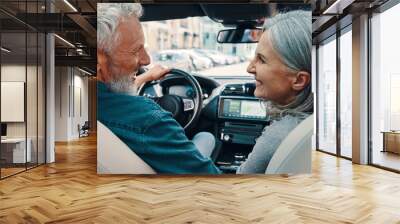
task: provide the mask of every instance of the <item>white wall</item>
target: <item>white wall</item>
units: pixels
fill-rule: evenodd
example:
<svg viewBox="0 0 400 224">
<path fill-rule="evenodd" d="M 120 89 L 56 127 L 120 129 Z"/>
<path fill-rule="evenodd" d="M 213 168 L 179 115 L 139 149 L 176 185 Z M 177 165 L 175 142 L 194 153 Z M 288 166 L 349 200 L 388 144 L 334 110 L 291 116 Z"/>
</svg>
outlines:
<svg viewBox="0 0 400 224">
<path fill-rule="evenodd" d="M 25 65 L 21 65 L 16 64 L 12 65 L 2 65 L 1 68 L 1 81 L 16 81 L 25 82 L 25 73 L 26 75 L 25 68 L 26 70 Z M 25 123 L 23 122 L 10 122 L 12 123 L 7 123 L 7 136 L 10 137 L 25 137 Z M 2 110 L 6 108 L 1 108 Z"/>
<path fill-rule="evenodd" d="M 77 138 L 79 137 L 78 128 L 78 124 L 82 126 L 86 120 L 87 122 L 88 120 L 88 78 L 86 77 L 80 76 L 83 74 L 76 70 L 75 71 L 73 86 L 74 84 L 74 90 L 72 98 L 74 99 L 74 102 L 70 104 L 75 106 L 72 109 L 72 127 L 71 134 L 73 138 Z M 77 71 L 79 72 L 77 76 Z"/>
<path fill-rule="evenodd" d="M 16 64 L 12 65 L 11 64 L 9 65 L 2 65 L 1 68 L 1 81 L 18 81 L 25 82 L 25 63 L 24 65 L 20 65 Z"/>
<path fill-rule="evenodd" d="M 68 102 L 69 98 L 68 93 L 69 78 L 68 71 L 69 71 L 67 67 L 56 67 L 55 70 L 55 141 L 68 141 L 68 121 L 69 113 L 68 109 L 69 107 Z"/>
<path fill-rule="evenodd" d="M 14 64 L 11 64 L 7 65 L 2 65 L 1 68 L 1 81 L 10 82 L 16 81 L 21 82 L 25 82 L 26 69 L 25 64 L 23 65 Z M 10 137 L 25 137 L 25 122 L 7 122 L 7 136 Z M 1 108 L 3 110 L 7 108 Z M 30 69 L 28 66 L 28 70 Z M 30 95 L 28 92 L 28 96 Z"/>
<path fill-rule="evenodd" d="M 25 104 L 24 106 L 25 98 L 25 82 L 6 82 L 2 81 L 1 84 L 1 121 L 4 122 L 24 122 L 25 118 L 24 117 L 24 111 Z"/>
<path fill-rule="evenodd" d="M 21 64 L 3 64 L 1 67 L 1 82 L 24 82 L 26 86 L 26 107 L 24 102 L 20 112 L 25 113 L 26 111 L 26 120 L 19 122 L 7 122 L 7 137 L 12 138 L 24 138 L 26 135 L 31 144 L 30 146 L 32 154 L 32 161 L 35 162 L 37 157 L 40 163 L 44 163 L 45 144 L 44 137 L 45 132 L 44 129 L 45 122 L 44 117 L 44 84 L 43 80 L 44 76 L 41 66 L 36 66 Z M 2 107 L 1 110 L 13 110 L 10 108 Z M 2 95 L 2 98 L 7 97 L 7 95 Z M 20 90 L 22 94 L 24 94 L 24 90 Z"/>
<path fill-rule="evenodd" d="M 88 78 L 83 76 L 81 72 L 75 68 L 69 67 L 56 67 L 55 100 L 55 141 L 70 141 L 79 137 L 78 128 L 78 124 L 83 125 L 85 121 L 88 121 Z"/>
</svg>

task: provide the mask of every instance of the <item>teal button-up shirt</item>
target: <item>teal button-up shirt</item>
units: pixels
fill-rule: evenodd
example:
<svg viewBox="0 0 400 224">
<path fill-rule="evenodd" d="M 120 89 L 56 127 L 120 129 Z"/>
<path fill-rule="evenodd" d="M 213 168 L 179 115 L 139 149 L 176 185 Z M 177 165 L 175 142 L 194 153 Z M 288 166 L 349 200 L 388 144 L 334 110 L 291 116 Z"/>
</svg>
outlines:
<svg viewBox="0 0 400 224">
<path fill-rule="evenodd" d="M 170 113 L 164 110 L 152 100 L 141 96 L 133 96 L 109 91 L 104 83 L 98 81 L 97 112 L 98 120 L 106 126 L 133 151 L 140 157 L 158 173 L 177 174 L 217 174 L 221 173 L 210 158 L 206 158 L 200 153 L 196 147 L 186 136 L 183 129 L 175 120 Z"/>
</svg>

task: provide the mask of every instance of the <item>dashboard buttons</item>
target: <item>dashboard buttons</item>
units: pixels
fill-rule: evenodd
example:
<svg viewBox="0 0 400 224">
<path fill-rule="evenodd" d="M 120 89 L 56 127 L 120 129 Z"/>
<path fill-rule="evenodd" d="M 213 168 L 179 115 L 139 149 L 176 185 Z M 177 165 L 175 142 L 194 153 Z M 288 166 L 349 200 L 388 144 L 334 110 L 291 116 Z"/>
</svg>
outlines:
<svg viewBox="0 0 400 224">
<path fill-rule="evenodd" d="M 183 100 L 184 110 L 185 111 L 189 111 L 194 109 L 195 105 L 194 101 L 190 99 L 181 99 Z"/>
<path fill-rule="evenodd" d="M 226 141 L 230 141 L 231 137 L 229 136 L 231 135 L 225 134 L 224 133 L 223 138 L 222 140 Z"/>
</svg>

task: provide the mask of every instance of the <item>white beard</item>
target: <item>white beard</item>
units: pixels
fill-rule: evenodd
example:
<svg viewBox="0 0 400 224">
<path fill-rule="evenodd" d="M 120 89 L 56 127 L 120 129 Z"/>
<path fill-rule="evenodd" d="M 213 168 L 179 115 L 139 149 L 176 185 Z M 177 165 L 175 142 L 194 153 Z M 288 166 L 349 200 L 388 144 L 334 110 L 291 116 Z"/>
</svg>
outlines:
<svg viewBox="0 0 400 224">
<path fill-rule="evenodd" d="M 138 72 L 135 72 L 128 75 L 123 75 L 119 77 L 122 77 L 116 80 L 113 80 L 108 83 L 107 84 L 108 88 L 113 92 L 118 93 L 124 93 L 130 95 L 137 96 L 137 88 L 134 82 L 136 77 L 136 73 Z"/>
</svg>

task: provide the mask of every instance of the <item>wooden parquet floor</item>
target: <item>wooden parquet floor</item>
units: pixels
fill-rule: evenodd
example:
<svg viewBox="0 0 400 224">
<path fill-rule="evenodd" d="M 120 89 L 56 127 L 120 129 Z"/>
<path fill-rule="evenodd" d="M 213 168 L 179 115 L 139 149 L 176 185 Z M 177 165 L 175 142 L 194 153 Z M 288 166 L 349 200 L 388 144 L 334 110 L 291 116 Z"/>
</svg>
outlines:
<svg viewBox="0 0 400 224">
<path fill-rule="evenodd" d="M 24 173 L 0 181 L 0 223 L 152 223 L 287 223 L 400 223 L 400 175 L 368 166 L 352 165 L 351 162 L 318 152 L 313 152 L 313 171 L 312 175 L 284 176 L 226 176 L 210 177 L 136 176 L 122 175 L 114 176 L 96 175 L 96 144 L 94 136 L 73 142 L 56 145 L 56 163 L 39 167 Z"/>
</svg>

